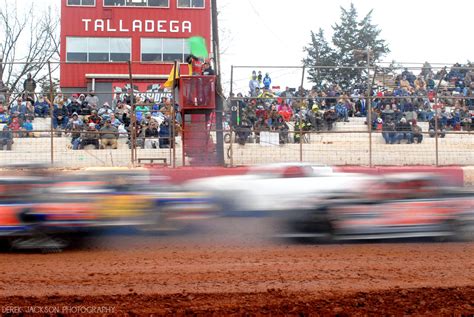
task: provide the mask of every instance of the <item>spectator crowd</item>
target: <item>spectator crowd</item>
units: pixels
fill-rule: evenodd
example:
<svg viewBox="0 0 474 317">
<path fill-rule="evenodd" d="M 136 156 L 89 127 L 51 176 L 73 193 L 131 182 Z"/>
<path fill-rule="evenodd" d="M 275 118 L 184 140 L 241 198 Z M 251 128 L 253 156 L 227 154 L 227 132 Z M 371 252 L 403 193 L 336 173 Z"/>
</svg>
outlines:
<svg viewBox="0 0 474 317">
<path fill-rule="evenodd" d="M 238 143 L 245 144 L 254 135 L 258 143 L 261 131 L 279 132 L 280 143 L 293 142 L 300 142 L 300 132 L 332 130 L 337 122 L 348 122 L 354 117 L 363 117 L 373 130 L 381 132 L 386 144 L 400 143 L 404 140 L 408 143 L 421 143 L 423 139 L 423 132 L 418 122 L 429 122 L 429 135 L 434 138 L 436 129 L 443 138 L 447 131 L 470 131 L 474 129 L 474 69 L 466 68 L 458 64 L 454 65 L 449 73 L 444 69 L 435 74 L 431 71 L 431 67 L 425 64 L 418 76 L 406 69 L 395 77 L 393 87 L 374 85 L 370 90 L 363 84 L 350 89 L 343 89 L 336 83 L 327 84 L 322 87 L 314 87 L 310 90 L 287 88 L 280 92 L 272 90 L 270 73 L 263 75 L 254 71 L 249 82 L 249 93 L 245 97 L 242 93 L 231 95 L 228 103 L 231 114 L 229 120 L 236 132 Z M 290 125 L 295 132 L 292 141 L 287 138 Z M 367 104 L 370 99 L 371 107 Z M 371 94 L 367 99 L 367 92 Z M 368 114 L 370 108 L 372 113 Z"/>
</svg>

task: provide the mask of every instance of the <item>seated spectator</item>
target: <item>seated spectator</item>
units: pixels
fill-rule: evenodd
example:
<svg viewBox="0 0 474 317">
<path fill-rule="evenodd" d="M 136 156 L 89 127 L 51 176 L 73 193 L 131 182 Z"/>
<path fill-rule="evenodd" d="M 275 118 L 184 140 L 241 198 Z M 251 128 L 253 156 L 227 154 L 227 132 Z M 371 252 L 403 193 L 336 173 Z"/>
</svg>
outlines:
<svg viewBox="0 0 474 317">
<path fill-rule="evenodd" d="M 0 134 L 0 151 L 3 151 L 6 145 L 6 150 L 9 151 L 13 150 L 12 149 L 12 144 L 14 143 L 13 139 L 13 135 L 12 132 L 6 124 L 3 128 L 1 133 Z"/>
<path fill-rule="evenodd" d="M 333 129 L 333 125 L 337 120 L 337 115 L 333 106 L 329 110 L 324 113 L 324 120 L 325 120 L 328 131 L 330 131 Z"/>
<path fill-rule="evenodd" d="M 289 127 L 281 116 L 278 116 L 274 125 L 274 131 L 278 132 L 279 134 L 279 143 L 282 144 L 286 144 L 288 141 L 288 135 Z"/>
<path fill-rule="evenodd" d="M 383 125 L 383 121 L 381 117 L 377 117 L 376 119 L 375 117 L 372 127 L 372 129 L 376 131 L 382 131 Z"/>
<path fill-rule="evenodd" d="M 86 131 L 83 135 L 79 148 L 82 149 L 89 145 L 94 145 L 96 149 L 99 149 L 99 136 L 98 132 L 96 128 L 96 124 L 91 122 L 91 124 L 90 122 Z"/>
<path fill-rule="evenodd" d="M 121 91 L 116 91 L 115 94 L 115 96 L 112 102 L 112 107 L 111 107 L 114 112 L 117 110 L 118 104 L 123 102 L 122 93 Z"/>
<path fill-rule="evenodd" d="M 412 120 L 412 137 L 413 141 L 419 144 L 422 143 L 423 139 L 422 128 L 418 125 L 416 120 Z"/>
<path fill-rule="evenodd" d="M 383 110 L 381 114 L 381 119 L 382 117 L 383 122 L 387 122 L 388 118 L 393 118 L 394 116 L 394 112 L 389 104 L 387 104 L 386 106 L 385 104 L 385 109 Z"/>
<path fill-rule="evenodd" d="M 4 106 L 0 104 L 0 123 L 9 123 L 11 118 L 9 114 L 5 112 L 5 110 Z"/>
<path fill-rule="evenodd" d="M 80 120 L 78 115 L 77 113 L 73 113 L 71 119 L 70 119 L 66 129 L 71 134 L 72 140 L 71 138 L 71 143 L 73 147 L 73 150 L 78 150 L 80 146 L 81 140 L 81 132 L 83 129 L 84 124 L 82 120 Z"/>
<path fill-rule="evenodd" d="M 122 126 L 122 122 L 118 119 L 117 119 L 115 114 L 111 112 L 109 120 L 111 121 L 112 126 L 116 127 L 117 129 L 121 124 Z"/>
<path fill-rule="evenodd" d="M 425 81 L 421 75 L 420 74 L 414 82 L 416 92 L 420 92 L 425 93 L 427 88 L 427 85 Z"/>
<path fill-rule="evenodd" d="M 33 125 L 30 119 L 27 118 L 23 123 L 21 128 L 22 132 L 23 130 L 22 137 L 32 137 L 33 135 Z"/>
<path fill-rule="evenodd" d="M 26 109 L 26 102 L 23 102 L 22 98 L 17 98 L 17 100 L 10 108 L 10 116 L 16 115 L 18 117 L 22 119 L 25 119 Z"/>
<path fill-rule="evenodd" d="M 349 113 L 347 108 L 345 104 L 341 98 L 337 103 L 335 107 L 336 112 L 337 114 L 337 118 L 340 120 L 344 120 L 344 122 L 349 122 L 348 117 Z"/>
<path fill-rule="evenodd" d="M 68 111 L 69 115 L 72 115 L 74 113 L 81 114 L 82 109 L 81 104 L 78 100 L 78 96 L 77 94 L 73 94 L 71 97 L 71 101 L 70 102 L 67 106 Z"/>
<path fill-rule="evenodd" d="M 27 100 L 26 105 L 25 119 L 30 119 L 28 120 L 33 121 L 35 117 L 35 109 L 33 105 L 29 100 L 28 102 Z"/>
<path fill-rule="evenodd" d="M 313 105 L 312 110 L 307 112 L 306 117 L 306 119 L 310 122 L 312 127 L 317 131 L 321 131 L 323 128 L 324 124 L 324 120 L 322 114 L 319 110 L 319 108 L 317 104 Z"/>
<path fill-rule="evenodd" d="M 56 129 L 58 128 L 65 129 L 69 120 L 68 115 L 68 111 L 66 107 L 65 108 L 64 103 L 65 102 L 61 101 L 56 105 L 54 105 L 53 114 L 53 128 Z"/>
<path fill-rule="evenodd" d="M 100 126 L 102 122 L 102 119 L 98 114 L 97 110 L 92 110 L 91 114 L 87 119 L 87 124 L 93 123 L 96 125 L 96 129 L 100 129 Z"/>
<path fill-rule="evenodd" d="M 98 113 L 98 115 L 103 119 L 101 120 L 106 120 L 110 118 L 110 116 L 113 112 L 108 102 L 105 102 L 101 108 L 99 108 Z"/>
<path fill-rule="evenodd" d="M 382 135 L 384 139 L 386 144 L 395 144 L 397 135 L 396 130 L 396 125 L 392 118 L 388 117 L 382 127 Z"/>
<path fill-rule="evenodd" d="M 36 102 L 34 106 L 35 114 L 38 117 L 45 118 L 49 115 L 49 111 L 51 103 L 50 102 L 47 96 L 40 96 L 38 100 Z"/>
<path fill-rule="evenodd" d="M 270 129 L 266 121 L 263 117 L 260 117 L 255 124 L 254 129 L 257 143 L 260 143 L 260 133 L 265 131 L 269 131 Z M 249 121 L 245 118 L 243 120 L 244 123 Z M 241 137 L 245 138 L 247 136 L 243 134 L 242 133 Z M 237 129 L 240 133 L 240 127 L 239 127 Z M 247 129 L 249 127 L 244 127 L 244 129 Z M 239 138 L 240 139 L 240 135 Z"/>
<path fill-rule="evenodd" d="M 401 80 L 400 81 L 400 88 L 406 93 L 410 91 L 411 90 L 411 86 L 409 81 L 408 81 L 406 76 L 403 76 Z"/>
<path fill-rule="evenodd" d="M 424 102 L 422 106 L 418 108 L 417 117 L 417 119 L 421 122 L 429 122 L 432 118 L 434 116 L 434 112 L 432 111 L 430 103 L 427 101 L 425 102 Z"/>
<path fill-rule="evenodd" d="M 117 138 L 118 140 L 118 132 L 117 128 L 111 125 L 111 121 L 108 118 L 105 122 L 104 126 L 101 128 L 100 132 L 101 132 L 100 136 L 101 142 L 100 149 L 104 149 L 110 146 L 113 150 L 118 148 Z"/>
<path fill-rule="evenodd" d="M 292 111 L 290 107 L 286 104 L 284 104 L 279 107 L 279 109 L 278 114 L 282 116 L 285 121 L 285 122 L 289 122 L 291 119 L 292 115 Z"/>
<path fill-rule="evenodd" d="M 432 138 L 436 136 L 436 131 L 438 131 L 438 136 L 441 136 L 439 137 L 444 138 L 446 134 L 446 128 L 439 119 L 435 116 L 429 121 L 429 134 Z"/>
<path fill-rule="evenodd" d="M 407 140 L 408 145 L 409 144 L 413 143 L 413 139 L 412 130 L 410 123 L 407 122 L 406 118 L 402 118 L 396 126 L 397 134 L 397 143 L 400 144 L 402 140 Z"/>
<path fill-rule="evenodd" d="M 21 125 L 21 121 L 17 114 L 14 114 L 12 117 L 10 124 L 8 126 L 9 128 L 12 132 L 14 137 L 19 137 L 20 135 Z"/>
<path fill-rule="evenodd" d="M 59 104 L 61 101 L 64 105 L 65 99 L 65 98 L 61 91 L 59 91 L 53 101 L 53 104 Z"/>
<path fill-rule="evenodd" d="M 157 122 L 153 121 L 152 121 L 145 130 L 145 138 L 146 138 L 144 147 L 147 149 L 153 148 L 155 149 L 159 147 L 159 131 Z"/>
</svg>

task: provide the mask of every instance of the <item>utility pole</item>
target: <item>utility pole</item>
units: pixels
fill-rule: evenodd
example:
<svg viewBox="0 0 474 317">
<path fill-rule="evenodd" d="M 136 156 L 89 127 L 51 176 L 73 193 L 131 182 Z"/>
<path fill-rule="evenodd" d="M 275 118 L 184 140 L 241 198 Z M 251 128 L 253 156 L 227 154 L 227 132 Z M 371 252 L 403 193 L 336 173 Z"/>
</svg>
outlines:
<svg viewBox="0 0 474 317">
<path fill-rule="evenodd" d="M 223 125 L 224 98 L 221 80 L 221 69 L 220 60 L 219 39 L 218 17 L 217 4 L 217 0 L 211 0 L 212 20 L 212 46 L 214 55 L 216 79 L 216 140 L 217 162 L 219 166 L 224 166 L 225 162 L 224 157 L 224 148 Z"/>
</svg>

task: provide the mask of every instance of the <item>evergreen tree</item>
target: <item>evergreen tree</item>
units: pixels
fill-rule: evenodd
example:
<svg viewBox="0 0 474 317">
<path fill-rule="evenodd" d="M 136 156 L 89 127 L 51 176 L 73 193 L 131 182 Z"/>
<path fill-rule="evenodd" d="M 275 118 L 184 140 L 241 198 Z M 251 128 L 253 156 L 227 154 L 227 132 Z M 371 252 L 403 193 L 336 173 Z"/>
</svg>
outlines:
<svg viewBox="0 0 474 317">
<path fill-rule="evenodd" d="M 319 66 L 331 66 L 335 65 L 335 53 L 326 40 L 324 35 L 324 31 L 320 28 L 317 34 L 311 31 L 311 42 L 308 46 L 304 48 L 308 55 L 304 60 L 304 64 L 308 69 L 309 79 L 316 84 L 316 86 L 320 87 L 326 83 L 331 82 L 332 70 L 325 68 L 316 68 Z"/>
<path fill-rule="evenodd" d="M 372 65 L 379 60 L 384 55 L 390 52 L 385 40 L 380 38 L 380 29 L 372 23 L 372 10 L 363 19 L 359 21 L 357 10 L 352 2 L 348 9 L 341 7 L 341 12 L 340 21 L 332 26 L 334 33 L 332 39 L 332 48 L 324 38 L 322 30 L 314 37 L 312 32 L 312 42 L 305 49 L 309 56 L 304 60 L 305 64 L 309 69 L 309 79 L 317 84 L 321 84 L 318 76 L 314 76 L 319 71 L 314 67 L 322 63 L 314 63 L 315 57 L 315 52 L 321 51 L 324 46 L 326 52 L 331 51 L 330 57 L 324 60 L 325 66 L 330 65 L 339 66 L 324 72 L 324 79 L 337 83 L 343 88 L 347 88 L 365 84 L 367 79 L 367 49 L 370 48 L 370 60 Z M 341 66 L 353 66 L 361 68 L 341 68 Z"/>
</svg>

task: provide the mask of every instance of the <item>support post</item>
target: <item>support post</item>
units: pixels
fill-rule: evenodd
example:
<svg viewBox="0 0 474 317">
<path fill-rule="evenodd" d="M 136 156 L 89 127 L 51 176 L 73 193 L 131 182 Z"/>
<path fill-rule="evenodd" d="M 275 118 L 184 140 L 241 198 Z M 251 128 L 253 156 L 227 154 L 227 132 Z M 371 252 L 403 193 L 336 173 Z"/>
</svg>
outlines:
<svg viewBox="0 0 474 317">
<path fill-rule="evenodd" d="M 172 157 L 171 159 L 173 168 L 176 168 L 176 114 L 175 108 L 176 102 L 176 96 L 177 78 L 179 63 L 175 60 L 174 64 L 173 85 L 173 102 L 171 111 L 171 115 L 172 121 L 170 124 L 171 131 L 172 135 L 172 146 L 170 149 Z M 184 147 L 183 150 L 184 152 Z"/>
<path fill-rule="evenodd" d="M 212 18 L 212 27 L 213 49 L 215 61 L 216 75 L 216 142 L 217 160 L 217 164 L 223 167 L 225 163 L 224 152 L 223 124 L 223 113 L 224 109 L 223 92 L 221 80 L 220 54 L 219 47 L 219 34 L 218 21 L 217 0 L 211 0 Z"/>
<path fill-rule="evenodd" d="M 50 137 L 51 145 L 50 143 L 51 154 L 50 161 L 51 159 L 51 164 L 53 167 L 54 163 L 54 131 L 53 120 L 54 116 L 53 114 L 54 110 L 54 106 L 53 83 L 52 79 L 51 64 L 49 60 L 48 62 L 48 69 L 49 77 L 50 89 L 49 93 L 50 97 L 49 96 L 50 102 L 50 112 L 51 120 L 50 118 L 51 123 L 50 132 Z"/>
<path fill-rule="evenodd" d="M 135 167 L 136 161 L 137 160 L 136 153 L 136 141 L 137 137 L 136 132 L 137 125 L 136 124 L 136 113 L 135 100 L 134 89 L 132 67 L 132 62 L 130 61 L 128 62 L 129 70 L 129 81 L 132 92 L 131 101 L 131 135 L 131 159 L 132 167 Z"/>
<path fill-rule="evenodd" d="M 372 141 L 372 110 L 371 95 L 371 91 L 370 70 L 370 49 L 371 48 L 367 47 L 367 87 L 368 85 L 367 89 L 368 113 L 368 118 L 367 122 L 369 134 L 369 167 L 371 168 L 373 167 L 372 156 L 372 146 L 373 148 Z"/>
</svg>

